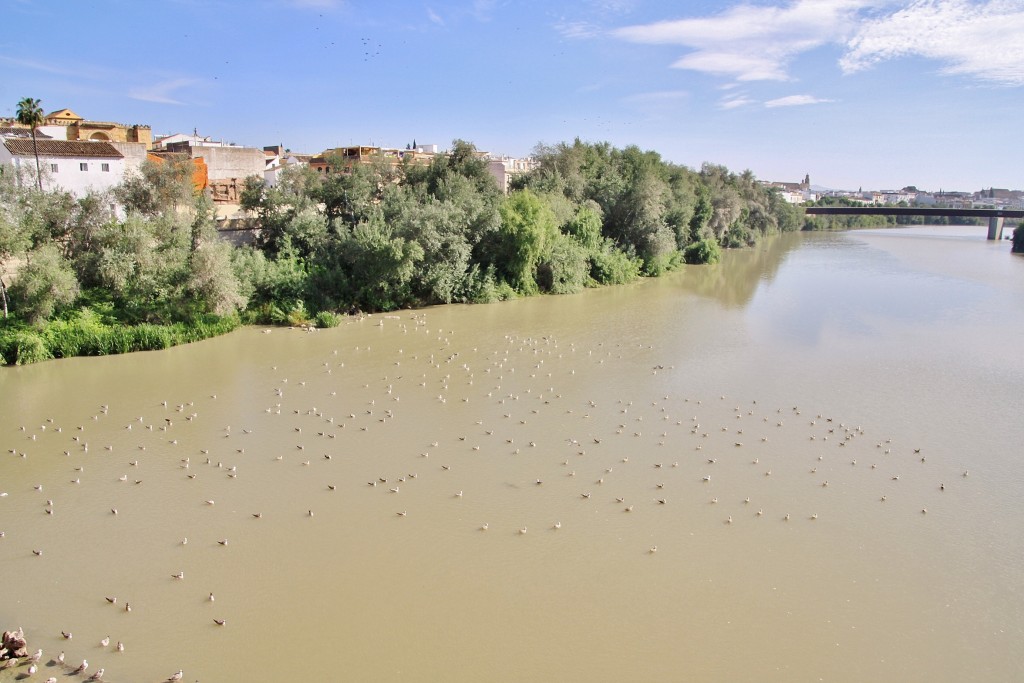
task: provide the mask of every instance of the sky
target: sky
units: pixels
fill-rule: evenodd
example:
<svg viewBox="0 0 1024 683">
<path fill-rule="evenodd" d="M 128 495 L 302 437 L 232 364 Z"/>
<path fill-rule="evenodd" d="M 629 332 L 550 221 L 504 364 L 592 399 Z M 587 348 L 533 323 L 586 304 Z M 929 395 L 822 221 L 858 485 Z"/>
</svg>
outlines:
<svg viewBox="0 0 1024 683">
<path fill-rule="evenodd" d="M 708 161 L 767 180 L 798 182 L 808 173 L 814 186 L 836 189 L 898 189 L 911 185 L 927 190 L 1024 189 L 1024 160 L 1019 152 L 1024 125 L 1024 0 L 503 0 L 93 0 L 70 3 L 47 0 L 4 0 L 4 31 L 0 32 L 0 116 L 13 116 L 20 98 L 38 98 L 47 113 L 67 107 L 87 119 L 151 125 L 154 135 L 193 131 L 245 146 L 281 145 L 306 154 L 359 143 L 402 148 L 413 142 L 447 148 L 459 138 L 493 154 L 524 157 L 540 146 L 580 140 L 656 151 L 667 161 L 696 169 Z"/>
</svg>

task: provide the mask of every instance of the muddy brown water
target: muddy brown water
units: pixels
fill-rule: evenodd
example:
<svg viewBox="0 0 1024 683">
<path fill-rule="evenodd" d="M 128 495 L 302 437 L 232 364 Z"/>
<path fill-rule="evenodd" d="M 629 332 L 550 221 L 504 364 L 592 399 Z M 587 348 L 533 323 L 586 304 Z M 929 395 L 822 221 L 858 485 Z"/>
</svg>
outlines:
<svg viewBox="0 0 1024 683">
<path fill-rule="evenodd" d="M 321 332 L 251 329 L 163 352 L 58 361 L 0 371 L 0 577 L 0 626 L 24 626 L 31 647 L 45 650 L 38 678 L 70 679 L 70 669 L 47 663 L 62 650 L 73 667 L 85 659 L 109 681 L 162 681 L 181 668 L 185 681 L 553 681 L 691 680 L 702 681 L 1020 680 L 1024 675 L 1024 539 L 1020 339 L 1024 338 L 1024 261 L 969 228 L 910 229 L 784 236 L 754 250 L 727 253 L 723 264 L 622 287 L 481 306 L 449 306 L 370 317 Z"/>
</svg>

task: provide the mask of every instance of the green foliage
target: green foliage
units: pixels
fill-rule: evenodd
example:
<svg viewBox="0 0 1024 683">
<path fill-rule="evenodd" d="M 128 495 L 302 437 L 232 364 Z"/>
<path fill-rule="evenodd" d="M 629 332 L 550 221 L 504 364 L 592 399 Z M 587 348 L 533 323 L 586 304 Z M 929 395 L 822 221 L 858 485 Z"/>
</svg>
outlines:
<svg viewBox="0 0 1024 683">
<path fill-rule="evenodd" d="M 39 329 L 29 329 L 15 325 L 6 325 L 0 328 L 0 355 L 6 362 L 21 365 L 50 359 L 89 355 L 93 356 L 163 349 L 179 344 L 197 341 L 229 332 L 241 323 L 237 316 L 224 317 L 202 316 L 193 320 L 166 325 L 141 324 L 137 325 L 109 324 L 93 310 L 85 308 L 65 319 L 51 321 Z"/>
<path fill-rule="evenodd" d="M 34 325 L 40 325 L 52 316 L 59 306 L 67 305 L 73 302 L 79 293 L 79 285 L 71 266 L 62 256 L 53 244 L 45 244 L 30 252 L 27 263 L 22 267 L 10 292 L 14 306 L 24 318 Z"/>
<path fill-rule="evenodd" d="M 148 159 L 144 161 L 136 172 L 128 172 L 122 182 L 114 191 L 114 196 L 129 214 L 136 213 L 149 217 L 164 215 L 176 211 L 179 206 L 188 206 L 195 193 L 192 181 L 195 166 L 190 159 L 184 157 L 167 159 L 159 162 Z"/>
<path fill-rule="evenodd" d="M 735 174 L 708 163 L 698 172 L 665 162 L 656 152 L 576 141 L 537 150 L 538 170 L 518 177 L 511 195 L 502 195 L 484 157 L 472 144 L 456 139 L 449 155 L 436 155 L 429 164 L 380 159 L 365 163 L 333 157 L 329 174 L 306 168 L 286 168 L 273 188 L 254 177 L 245 181 L 240 202 L 259 231 L 254 247 L 233 248 L 217 236 L 210 199 L 193 191 L 191 162 L 185 159 L 146 164 L 112 193 L 125 208 L 123 216 L 111 214 L 108 196 L 92 195 L 77 200 L 67 193 L 25 191 L 8 175 L 0 180 L 0 281 L 11 286 L 12 322 L 0 327 L 0 351 L 6 360 L 111 353 L 183 343 L 244 322 L 329 326 L 340 323 L 339 311 L 379 311 L 434 303 L 498 301 L 541 292 L 570 293 L 588 286 L 627 283 L 642 275 L 659 275 L 687 262 L 712 262 L 720 256 L 718 247 L 751 245 L 763 236 L 804 226 L 803 213 L 760 185 L 750 172 Z"/>
<path fill-rule="evenodd" d="M 565 225 L 565 232 L 574 237 L 587 251 L 594 252 L 602 248 L 604 241 L 602 234 L 602 224 L 601 219 L 597 212 L 591 206 L 581 206 L 574 215 Z"/>
<path fill-rule="evenodd" d="M 21 330 L 4 330 L 0 335 L 0 352 L 7 362 L 16 365 L 24 365 L 46 360 L 53 358 L 39 332 L 32 330 L 23 329 Z"/>
<path fill-rule="evenodd" d="M 325 329 L 330 328 L 334 328 L 340 325 L 344 317 L 331 311 L 321 311 L 316 314 L 315 319 L 316 327 Z"/>
<path fill-rule="evenodd" d="M 559 234 L 553 213 L 537 196 L 527 189 L 511 193 L 499 207 L 502 223 L 493 244 L 494 262 L 499 271 L 514 289 L 523 294 L 529 295 L 538 293 L 538 285 L 535 278 L 538 264 L 549 256 Z"/>
<path fill-rule="evenodd" d="M 362 310 L 387 311 L 413 304 L 412 283 L 418 262 L 422 260 L 424 252 L 420 245 L 396 235 L 380 216 L 376 215 L 368 222 L 359 225 L 350 233 L 339 236 L 323 254 L 311 275 L 310 290 L 318 295 L 320 308 L 346 308 Z"/>
<path fill-rule="evenodd" d="M 309 314 L 303 301 L 299 300 L 293 305 L 291 309 L 286 312 L 284 322 L 291 326 L 299 327 L 308 325 L 310 322 Z"/>
<path fill-rule="evenodd" d="M 468 300 L 474 303 L 493 303 L 517 298 L 518 294 L 513 287 L 503 280 L 497 277 L 495 269 L 492 265 L 484 269 L 474 266 L 469 277 L 469 287 Z"/>
<path fill-rule="evenodd" d="M 629 283 L 637 279 L 640 275 L 643 264 L 642 260 L 636 257 L 632 257 L 616 249 L 609 248 L 602 251 L 596 252 L 591 255 L 591 276 L 596 283 L 603 285 L 616 285 Z"/>
<path fill-rule="evenodd" d="M 721 258 L 721 251 L 716 241 L 706 238 L 688 246 L 683 253 L 686 264 L 714 264 L 719 262 Z"/>
<path fill-rule="evenodd" d="M 195 298 L 200 310 L 220 316 L 230 315 L 246 306 L 248 300 L 240 293 L 240 286 L 231 264 L 231 246 L 224 242 L 217 241 L 205 244 L 193 254 L 189 263 L 190 271 L 187 287 Z"/>
<path fill-rule="evenodd" d="M 554 294 L 566 294 L 578 292 L 585 288 L 590 278 L 590 259 L 587 249 L 575 239 L 563 234 L 558 234 L 552 243 L 548 257 L 538 265 L 537 281 L 542 290 Z"/>
</svg>

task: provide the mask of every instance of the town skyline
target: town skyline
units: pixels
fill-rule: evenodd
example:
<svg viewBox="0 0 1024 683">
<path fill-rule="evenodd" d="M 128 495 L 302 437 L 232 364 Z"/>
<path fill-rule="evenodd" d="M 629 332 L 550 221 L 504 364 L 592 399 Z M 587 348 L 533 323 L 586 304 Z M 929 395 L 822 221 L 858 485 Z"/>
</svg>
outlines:
<svg viewBox="0 0 1024 683">
<path fill-rule="evenodd" d="M 581 140 L 656 150 L 666 161 L 698 169 L 704 161 L 751 172 L 764 181 L 797 181 L 809 172 L 815 186 L 844 190 L 918 188 L 934 192 L 1020 187 L 1020 173 L 1011 153 L 1024 77 L 1024 53 L 998 48 L 1003 36 L 1024 29 L 1024 3 L 948 1 L 902 3 L 839 0 L 744 4 L 713 1 L 678 10 L 669 3 L 614 0 L 574 3 L 437 2 L 370 9 L 335 0 L 272 0 L 251 4 L 179 1 L 159 3 L 149 15 L 129 14 L 123 1 L 101 0 L 96 6 L 57 8 L 30 0 L 16 0 L 9 13 L 27 28 L 0 41 L 5 78 L 0 87 L 0 116 L 12 116 L 21 97 L 38 97 L 47 113 L 67 107 L 88 118 L 150 125 L 155 136 L 192 131 L 248 147 L 281 144 L 301 154 L 358 143 L 401 148 L 414 140 L 446 149 L 456 137 L 496 155 L 528 156 L 536 145 Z M 95 41 L 103 8 L 125 20 L 111 41 Z M 63 46 L 73 60 L 37 48 L 45 38 Z"/>
</svg>

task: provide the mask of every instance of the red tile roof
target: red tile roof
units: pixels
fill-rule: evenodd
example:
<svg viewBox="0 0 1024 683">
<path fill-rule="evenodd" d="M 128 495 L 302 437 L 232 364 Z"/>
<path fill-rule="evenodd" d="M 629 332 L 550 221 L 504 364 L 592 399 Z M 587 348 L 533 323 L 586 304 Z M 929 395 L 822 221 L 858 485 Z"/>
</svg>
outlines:
<svg viewBox="0 0 1024 683">
<path fill-rule="evenodd" d="M 39 156 L 54 157 L 112 158 L 118 159 L 124 156 L 113 146 L 106 142 L 51 140 L 37 140 Z M 34 156 L 32 139 L 4 139 L 4 145 L 14 156 Z"/>
</svg>

